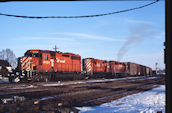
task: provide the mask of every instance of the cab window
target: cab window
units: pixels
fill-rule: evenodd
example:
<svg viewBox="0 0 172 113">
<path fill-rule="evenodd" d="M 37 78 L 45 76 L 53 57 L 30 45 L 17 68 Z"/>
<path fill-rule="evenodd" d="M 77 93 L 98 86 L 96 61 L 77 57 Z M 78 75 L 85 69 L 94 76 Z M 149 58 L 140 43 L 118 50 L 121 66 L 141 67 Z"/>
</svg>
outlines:
<svg viewBox="0 0 172 113">
<path fill-rule="evenodd" d="M 48 55 L 44 55 L 44 60 L 48 60 Z"/>
<path fill-rule="evenodd" d="M 25 56 L 32 57 L 32 53 L 29 52 L 31 51 L 27 51 L 24 55 Z"/>
<path fill-rule="evenodd" d="M 32 56 L 35 57 L 39 57 L 39 54 L 37 53 L 33 53 Z"/>
<path fill-rule="evenodd" d="M 27 51 L 24 55 L 28 57 L 39 57 L 41 55 L 37 52 L 34 52 L 34 50 L 32 54 L 30 51 Z"/>
<path fill-rule="evenodd" d="M 55 56 L 55 52 L 50 52 L 51 57 L 52 56 Z"/>
</svg>

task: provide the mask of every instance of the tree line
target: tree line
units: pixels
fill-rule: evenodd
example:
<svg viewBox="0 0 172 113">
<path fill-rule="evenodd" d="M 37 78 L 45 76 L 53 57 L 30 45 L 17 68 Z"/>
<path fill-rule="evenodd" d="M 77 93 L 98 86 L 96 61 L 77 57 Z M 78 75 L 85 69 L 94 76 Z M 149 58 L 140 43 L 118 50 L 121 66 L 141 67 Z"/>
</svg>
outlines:
<svg viewBox="0 0 172 113">
<path fill-rule="evenodd" d="M 15 68 L 16 68 L 17 64 L 17 59 L 14 53 L 11 49 L 7 48 L 8 49 L 4 49 L 0 51 L 0 60 L 7 60 L 12 67 Z"/>
</svg>

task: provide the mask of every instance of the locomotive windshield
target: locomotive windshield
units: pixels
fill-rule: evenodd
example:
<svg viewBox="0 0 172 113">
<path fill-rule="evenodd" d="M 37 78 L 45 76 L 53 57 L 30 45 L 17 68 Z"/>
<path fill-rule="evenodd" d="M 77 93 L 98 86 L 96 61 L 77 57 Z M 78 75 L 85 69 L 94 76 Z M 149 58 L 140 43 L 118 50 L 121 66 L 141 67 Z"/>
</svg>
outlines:
<svg viewBox="0 0 172 113">
<path fill-rule="evenodd" d="M 37 52 L 33 51 L 32 53 L 29 51 L 27 51 L 24 56 L 31 57 L 39 57 L 41 55 Z"/>
<path fill-rule="evenodd" d="M 31 51 L 27 51 L 24 55 L 25 56 L 31 57 L 32 55 L 33 54 L 29 52 Z"/>
</svg>

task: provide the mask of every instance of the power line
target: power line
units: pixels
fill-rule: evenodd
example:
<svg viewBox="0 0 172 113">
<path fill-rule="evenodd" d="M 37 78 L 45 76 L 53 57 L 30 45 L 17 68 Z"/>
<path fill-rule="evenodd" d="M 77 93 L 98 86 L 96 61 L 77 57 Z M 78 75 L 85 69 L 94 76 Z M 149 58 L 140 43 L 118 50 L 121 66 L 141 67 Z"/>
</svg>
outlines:
<svg viewBox="0 0 172 113">
<path fill-rule="evenodd" d="M 146 7 L 155 3 L 159 1 L 160 0 L 157 0 L 148 4 L 146 4 L 142 6 L 137 7 L 124 10 L 117 11 L 108 13 L 100 14 L 91 15 L 79 16 L 43 16 L 45 17 L 41 16 L 26 16 L 16 15 L 8 14 L 0 13 L 0 15 L 13 17 L 24 18 L 32 18 L 36 19 L 49 18 L 83 18 L 94 17 L 103 16 L 115 14 L 125 12 L 134 10 Z"/>
</svg>

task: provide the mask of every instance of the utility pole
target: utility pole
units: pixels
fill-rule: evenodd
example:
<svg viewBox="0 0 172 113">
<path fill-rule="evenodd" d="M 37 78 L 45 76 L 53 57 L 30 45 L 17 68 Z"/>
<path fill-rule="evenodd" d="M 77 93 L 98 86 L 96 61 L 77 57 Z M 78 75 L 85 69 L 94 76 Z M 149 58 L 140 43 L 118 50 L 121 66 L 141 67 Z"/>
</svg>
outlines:
<svg viewBox="0 0 172 113">
<path fill-rule="evenodd" d="M 156 76 L 158 73 L 158 63 L 156 61 L 155 66 Z"/>
<path fill-rule="evenodd" d="M 56 46 L 55 44 L 55 48 L 53 48 L 55 51 L 56 53 L 58 48 Z"/>
</svg>

